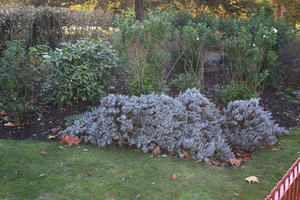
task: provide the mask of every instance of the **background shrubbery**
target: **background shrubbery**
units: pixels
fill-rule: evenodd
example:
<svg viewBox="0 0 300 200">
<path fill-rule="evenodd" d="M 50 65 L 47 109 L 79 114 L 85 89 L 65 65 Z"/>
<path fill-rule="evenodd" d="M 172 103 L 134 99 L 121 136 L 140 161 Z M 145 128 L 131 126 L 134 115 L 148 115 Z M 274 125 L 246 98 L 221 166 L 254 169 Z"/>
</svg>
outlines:
<svg viewBox="0 0 300 200">
<path fill-rule="evenodd" d="M 26 47 L 33 46 L 39 44 L 46 44 L 53 48 L 57 47 L 60 42 L 69 41 L 74 41 L 90 36 L 98 37 L 104 33 L 103 31 L 109 29 L 112 19 L 111 15 L 100 10 L 95 11 L 73 10 L 63 8 L 40 7 L 36 8 L 31 6 L 15 6 L 3 5 L 0 9 L 0 54 L 5 46 L 5 41 L 10 40 L 23 40 Z"/>
<path fill-rule="evenodd" d="M 9 41 L 5 43 L 7 47 L 0 58 L 0 95 L 1 103 L 4 104 L 4 110 L 12 115 L 15 121 L 19 123 L 26 121 L 29 116 L 30 112 L 34 110 L 33 104 L 34 98 L 34 91 L 33 89 L 34 79 L 36 72 L 34 67 L 29 67 L 29 60 L 23 42 L 19 41 Z"/>
<path fill-rule="evenodd" d="M 122 61 L 122 65 L 124 66 L 124 71 L 129 77 L 126 81 L 126 85 L 128 86 L 130 95 L 148 94 L 154 92 L 161 92 L 165 89 L 167 66 L 170 61 L 170 56 L 165 44 L 173 37 L 174 29 L 170 21 L 172 17 L 171 13 L 165 12 L 150 12 L 148 18 L 142 23 L 136 20 L 133 13 L 129 13 L 125 15 L 118 15 L 115 21 L 115 26 L 119 29 L 113 35 L 114 46 L 118 51 Z"/>
</svg>

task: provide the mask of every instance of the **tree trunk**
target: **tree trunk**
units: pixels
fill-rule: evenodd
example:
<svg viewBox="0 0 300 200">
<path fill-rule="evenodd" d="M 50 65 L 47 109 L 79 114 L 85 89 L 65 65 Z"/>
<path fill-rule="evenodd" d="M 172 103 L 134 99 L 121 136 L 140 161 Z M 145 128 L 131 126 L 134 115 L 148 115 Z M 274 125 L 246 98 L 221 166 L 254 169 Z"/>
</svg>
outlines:
<svg viewBox="0 0 300 200">
<path fill-rule="evenodd" d="M 144 21 L 144 11 L 143 0 L 135 0 L 135 7 L 136 19 L 142 22 Z"/>
</svg>

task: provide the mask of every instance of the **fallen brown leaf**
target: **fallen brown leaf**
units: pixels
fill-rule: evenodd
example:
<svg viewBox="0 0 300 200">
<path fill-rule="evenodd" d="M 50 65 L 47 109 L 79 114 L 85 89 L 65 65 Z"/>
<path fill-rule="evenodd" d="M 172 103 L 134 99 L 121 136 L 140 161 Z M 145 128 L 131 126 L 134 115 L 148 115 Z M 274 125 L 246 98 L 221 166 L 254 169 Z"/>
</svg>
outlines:
<svg viewBox="0 0 300 200">
<path fill-rule="evenodd" d="M 83 149 L 84 152 L 88 152 L 88 149 Z"/>
<path fill-rule="evenodd" d="M 239 167 L 241 163 L 241 160 L 234 158 L 230 158 L 229 160 L 232 166 L 236 166 Z"/>
<path fill-rule="evenodd" d="M 265 145 L 266 150 L 267 149 L 271 149 L 271 146 L 269 145 Z"/>
<path fill-rule="evenodd" d="M 68 144 L 69 147 L 73 145 L 73 144 L 76 145 L 81 142 L 82 139 L 78 138 L 79 137 L 74 137 L 70 134 L 66 135 L 63 139 L 62 137 L 61 142 Z"/>
<path fill-rule="evenodd" d="M 113 138 L 116 139 L 120 139 L 120 137 L 118 133 L 115 134 L 117 135 Z"/>
<path fill-rule="evenodd" d="M 3 110 L 3 111 L 0 112 L 0 114 L 1 116 L 9 114 L 7 112 Z"/>
<path fill-rule="evenodd" d="M 168 154 L 168 157 L 172 157 L 170 158 L 175 157 L 176 157 L 176 154 L 173 152 L 172 152 Z"/>
<path fill-rule="evenodd" d="M 283 171 L 284 168 L 282 167 L 281 166 L 280 171 Z"/>
<path fill-rule="evenodd" d="M 62 127 L 55 127 L 57 128 L 52 128 L 51 131 L 52 132 L 54 133 L 59 131 L 61 128 Z"/>
<path fill-rule="evenodd" d="M 177 179 L 179 177 L 175 174 L 173 174 L 172 177 L 173 180 Z"/>
<path fill-rule="evenodd" d="M 279 151 L 275 148 L 273 148 L 272 151 Z"/>
<path fill-rule="evenodd" d="M 44 155 L 49 153 L 47 152 L 40 152 L 40 154 L 44 154 Z"/>
<path fill-rule="evenodd" d="M 3 125 L 9 127 L 14 127 L 19 126 L 15 123 L 9 122 Z"/>
<path fill-rule="evenodd" d="M 158 146 L 151 152 L 155 154 L 155 155 L 159 155 L 161 152 L 160 147 Z"/>
<path fill-rule="evenodd" d="M 183 150 L 183 153 L 184 157 L 189 158 L 187 159 L 191 159 L 191 157 L 188 152 Z"/>
<path fill-rule="evenodd" d="M 213 168 L 217 169 L 221 169 L 223 168 L 218 166 L 212 165 L 210 166 Z"/>
</svg>

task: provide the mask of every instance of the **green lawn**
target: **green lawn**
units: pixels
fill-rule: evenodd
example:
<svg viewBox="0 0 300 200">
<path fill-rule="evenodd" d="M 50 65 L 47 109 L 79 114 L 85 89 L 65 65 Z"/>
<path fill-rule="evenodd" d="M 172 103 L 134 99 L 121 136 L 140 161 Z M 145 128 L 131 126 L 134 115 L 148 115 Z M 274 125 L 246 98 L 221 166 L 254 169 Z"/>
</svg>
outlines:
<svg viewBox="0 0 300 200">
<path fill-rule="evenodd" d="M 292 164 L 300 155 L 300 128 L 293 130 L 291 135 L 283 138 L 284 144 L 275 148 L 279 151 L 273 151 L 269 149 L 260 150 L 255 153 L 253 160 L 247 161 L 241 168 L 223 169 L 216 169 L 188 160 L 174 160 L 162 157 L 150 157 L 150 155 L 135 151 L 128 151 L 124 149 L 110 147 L 101 149 L 91 145 L 80 145 L 63 150 L 58 147 L 63 145 L 55 141 L 49 144 L 32 140 L 21 141 L 5 140 L 0 143 L 0 199 L 6 200 L 21 199 L 47 199 L 51 200 L 70 199 L 75 200 L 98 199 L 164 199 L 179 199 L 183 200 L 198 199 L 222 199 L 226 200 L 231 199 L 257 200 L 265 197 L 281 178 Z M 246 176 L 258 176 L 261 184 L 250 184 L 243 181 Z M 171 179 L 174 173 L 181 175 L 175 180 Z M 88 148 L 88 152 L 83 152 L 84 148 Z M 38 177 L 42 174 L 47 174 L 47 176 Z M 41 154 L 44 150 L 47 154 Z"/>
</svg>

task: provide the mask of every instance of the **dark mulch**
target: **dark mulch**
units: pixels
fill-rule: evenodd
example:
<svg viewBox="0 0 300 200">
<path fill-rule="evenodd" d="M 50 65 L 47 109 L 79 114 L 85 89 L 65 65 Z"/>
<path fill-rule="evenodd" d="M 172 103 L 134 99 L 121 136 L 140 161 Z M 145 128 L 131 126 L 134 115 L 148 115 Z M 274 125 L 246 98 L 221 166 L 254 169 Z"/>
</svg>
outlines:
<svg viewBox="0 0 300 200">
<path fill-rule="evenodd" d="M 87 110 L 87 106 L 76 105 L 72 107 L 66 108 L 56 108 L 56 107 L 44 104 L 37 104 L 35 113 L 30 116 L 29 123 L 28 125 L 16 127 L 8 127 L 3 125 L 8 122 L 0 118 L 0 138 L 9 138 L 17 140 L 23 140 L 29 138 L 31 138 L 42 141 L 48 141 L 52 140 L 47 138 L 50 135 L 57 135 L 58 131 L 66 127 L 67 123 L 66 117 L 72 115 L 79 114 Z"/>
</svg>

